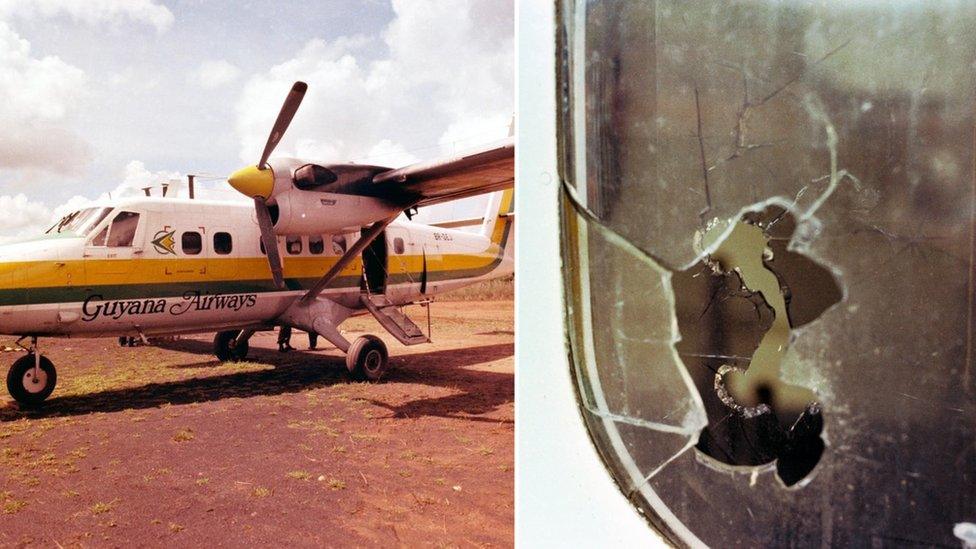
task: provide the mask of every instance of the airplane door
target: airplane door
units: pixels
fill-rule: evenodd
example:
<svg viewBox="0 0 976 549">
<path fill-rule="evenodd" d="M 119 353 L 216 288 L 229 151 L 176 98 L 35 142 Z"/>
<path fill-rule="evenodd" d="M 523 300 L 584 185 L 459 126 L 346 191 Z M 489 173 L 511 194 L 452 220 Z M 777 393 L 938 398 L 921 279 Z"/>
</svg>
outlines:
<svg viewBox="0 0 976 549">
<path fill-rule="evenodd" d="M 140 213 L 120 210 L 109 223 L 87 243 L 84 255 L 86 272 L 89 284 L 97 286 L 111 286 L 128 283 L 133 269 L 133 259 L 142 257 L 144 250 L 142 246 L 136 246 L 136 242 L 141 244 L 143 228 L 140 223 Z"/>
<path fill-rule="evenodd" d="M 422 250 L 412 239 L 412 235 L 407 229 L 400 227 L 393 227 L 387 230 L 388 277 L 387 282 L 387 294 L 391 301 L 398 302 L 410 301 L 420 296 L 425 277 L 424 266 L 425 262 Z"/>
<path fill-rule="evenodd" d="M 385 293 L 387 280 L 387 265 L 388 261 L 386 236 L 388 231 L 384 231 L 364 249 L 362 254 L 363 264 L 363 278 L 361 286 L 361 291 L 367 291 L 373 294 L 380 294 Z"/>
</svg>

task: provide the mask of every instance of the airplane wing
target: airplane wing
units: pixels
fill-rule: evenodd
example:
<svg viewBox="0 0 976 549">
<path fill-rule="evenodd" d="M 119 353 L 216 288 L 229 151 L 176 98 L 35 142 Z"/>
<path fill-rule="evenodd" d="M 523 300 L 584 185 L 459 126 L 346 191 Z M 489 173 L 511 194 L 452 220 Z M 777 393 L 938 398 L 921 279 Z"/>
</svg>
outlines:
<svg viewBox="0 0 976 549">
<path fill-rule="evenodd" d="M 509 188 L 514 185 L 514 138 L 509 138 L 498 143 L 454 157 L 419 163 L 397 169 L 379 173 L 374 176 L 372 192 L 381 195 L 411 196 L 416 201 L 416 206 L 425 206 Z"/>
</svg>

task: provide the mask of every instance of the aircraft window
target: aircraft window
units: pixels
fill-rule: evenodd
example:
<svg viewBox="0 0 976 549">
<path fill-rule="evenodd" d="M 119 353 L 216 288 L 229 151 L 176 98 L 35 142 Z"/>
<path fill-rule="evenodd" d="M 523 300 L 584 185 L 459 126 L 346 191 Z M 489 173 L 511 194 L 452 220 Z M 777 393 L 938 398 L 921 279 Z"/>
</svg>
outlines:
<svg viewBox="0 0 976 549">
<path fill-rule="evenodd" d="M 974 129 L 972 75 L 976 60 L 976 11 L 966 2 L 739 2 L 732 11 L 724 0 L 685 2 L 559 0 L 558 105 L 563 267 L 566 325 L 579 409 L 606 466 L 630 501 L 677 546 L 876 545 L 976 547 L 973 464 L 976 435 L 973 326 Z"/>
<path fill-rule="evenodd" d="M 302 253 L 303 247 L 302 238 L 298 236 L 287 236 L 286 239 L 286 249 L 288 254 L 293 255 L 298 255 Z"/>
<path fill-rule="evenodd" d="M 314 255 L 320 255 L 324 252 L 325 246 L 323 237 L 319 235 L 309 236 L 309 252 Z"/>
<path fill-rule="evenodd" d="M 333 251 L 336 255 L 340 255 L 344 254 L 347 246 L 346 239 L 345 235 L 335 235 L 332 237 Z"/>
<path fill-rule="evenodd" d="M 199 232 L 183 232 L 181 239 L 182 249 L 184 254 L 189 255 L 197 255 L 201 253 L 203 246 L 202 238 Z"/>
<path fill-rule="evenodd" d="M 405 250 L 404 240 L 400 237 L 394 238 L 394 252 L 397 254 L 403 254 Z"/>
<path fill-rule="evenodd" d="M 226 255 L 232 252 L 233 247 L 232 234 L 225 232 L 218 232 L 214 234 L 213 243 L 215 253 L 221 255 Z"/>
<path fill-rule="evenodd" d="M 140 216 L 138 213 L 124 211 L 117 214 L 111 223 L 106 245 L 110 247 L 127 247 L 132 246 L 134 239 Z"/>
<path fill-rule="evenodd" d="M 87 236 L 91 231 L 95 227 L 111 212 L 111 208 L 87 208 L 87 209 L 76 211 L 65 216 L 56 224 L 47 230 L 47 233 L 58 232 L 56 233 L 69 232 L 73 232 L 81 236 Z"/>
<path fill-rule="evenodd" d="M 90 245 L 97 246 L 105 246 L 109 230 L 109 226 L 107 224 L 92 240 Z"/>
<path fill-rule="evenodd" d="M 320 186 L 335 182 L 338 178 L 336 174 L 330 170 L 321 166 L 312 164 L 308 164 L 299 168 L 295 171 L 294 182 L 295 187 L 302 190 L 312 190 Z"/>
</svg>

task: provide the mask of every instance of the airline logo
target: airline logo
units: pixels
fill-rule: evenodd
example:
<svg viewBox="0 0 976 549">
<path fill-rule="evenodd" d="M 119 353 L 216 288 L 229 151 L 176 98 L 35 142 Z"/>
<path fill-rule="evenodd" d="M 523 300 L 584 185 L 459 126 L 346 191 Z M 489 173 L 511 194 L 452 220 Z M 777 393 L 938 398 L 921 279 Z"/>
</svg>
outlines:
<svg viewBox="0 0 976 549">
<path fill-rule="evenodd" d="M 162 230 L 155 234 L 152 243 L 158 253 L 165 255 L 169 254 L 176 255 L 175 249 L 175 239 L 174 237 L 175 231 L 168 231 Z"/>
</svg>

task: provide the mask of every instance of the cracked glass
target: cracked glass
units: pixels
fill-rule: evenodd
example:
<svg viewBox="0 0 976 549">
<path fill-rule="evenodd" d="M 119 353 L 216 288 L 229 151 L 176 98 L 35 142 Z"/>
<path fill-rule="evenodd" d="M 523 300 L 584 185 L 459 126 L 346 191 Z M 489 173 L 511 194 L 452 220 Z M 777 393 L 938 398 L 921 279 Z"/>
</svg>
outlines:
<svg viewBox="0 0 976 549">
<path fill-rule="evenodd" d="M 581 410 L 594 443 L 619 487 L 654 527 L 676 545 L 909 545 L 976 546 L 976 386 L 974 382 L 974 192 L 976 68 L 976 3 L 958 1 L 658 1 L 564 0 L 558 3 L 559 131 L 567 331 Z"/>
</svg>

